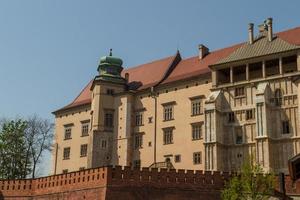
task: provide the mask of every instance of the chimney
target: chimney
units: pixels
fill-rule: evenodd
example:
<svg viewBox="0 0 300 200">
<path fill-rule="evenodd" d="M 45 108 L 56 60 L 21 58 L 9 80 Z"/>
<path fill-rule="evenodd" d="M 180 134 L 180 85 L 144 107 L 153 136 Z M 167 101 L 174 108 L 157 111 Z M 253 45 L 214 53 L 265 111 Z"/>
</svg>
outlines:
<svg viewBox="0 0 300 200">
<path fill-rule="evenodd" d="M 273 30 L 272 23 L 273 19 L 272 18 L 268 18 L 266 21 L 267 28 L 268 32 L 268 40 L 271 42 L 273 39 Z"/>
<path fill-rule="evenodd" d="M 249 23 L 248 28 L 249 43 L 249 44 L 253 44 L 254 40 L 254 35 L 253 30 L 254 24 L 253 23 Z"/>
<path fill-rule="evenodd" d="M 201 44 L 198 46 L 199 52 L 199 58 L 200 60 L 204 58 L 205 56 L 209 54 L 209 50 L 205 45 Z"/>
<path fill-rule="evenodd" d="M 129 73 L 125 73 L 125 79 L 127 83 L 129 80 Z"/>
</svg>

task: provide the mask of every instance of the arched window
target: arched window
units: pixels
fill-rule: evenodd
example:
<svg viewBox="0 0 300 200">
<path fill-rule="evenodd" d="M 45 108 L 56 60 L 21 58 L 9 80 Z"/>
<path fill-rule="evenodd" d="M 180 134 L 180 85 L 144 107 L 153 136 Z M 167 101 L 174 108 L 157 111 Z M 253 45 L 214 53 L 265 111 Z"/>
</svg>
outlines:
<svg viewBox="0 0 300 200">
<path fill-rule="evenodd" d="M 275 92 L 275 100 L 274 98 L 275 102 L 276 107 L 277 106 L 281 106 L 282 104 L 282 93 L 281 89 L 276 89 Z"/>
</svg>

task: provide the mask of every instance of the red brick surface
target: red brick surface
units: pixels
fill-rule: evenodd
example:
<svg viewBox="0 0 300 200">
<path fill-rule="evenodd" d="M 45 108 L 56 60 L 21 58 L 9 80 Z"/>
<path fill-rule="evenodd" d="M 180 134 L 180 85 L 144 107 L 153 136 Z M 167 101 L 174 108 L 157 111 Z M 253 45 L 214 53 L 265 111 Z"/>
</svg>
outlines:
<svg viewBox="0 0 300 200">
<path fill-rule="evenodd" d="M 115 168 L 109 167 L 105 167 L 58 175 L 34 179 L 22 180 L 0 180 L 0 200 L 55 200 L 80 200 L 85 199 L 94 200 L 113 200 L 122 199 L 145 200 L 149 199 L 165 200 L 170 199 L 174 200 L 185 199 L 204 199 L 208 200 L 213 199 L 220 199 L 220 192 L 223 188 L 225 182 L 231 177 L 230 173 L 184 170 L 179 170 L 153 169 L 143 168 L 140 170 L 133 170 L 128 167 L 124 167 L 116 166 Z M 286 185 L 286 190 L 288 194 L 300 194 L 300 181 L 293 182 L 288 175 L 285 177 Z M 275 187 L 278 189 L 278 182 Z"/>
</svg>

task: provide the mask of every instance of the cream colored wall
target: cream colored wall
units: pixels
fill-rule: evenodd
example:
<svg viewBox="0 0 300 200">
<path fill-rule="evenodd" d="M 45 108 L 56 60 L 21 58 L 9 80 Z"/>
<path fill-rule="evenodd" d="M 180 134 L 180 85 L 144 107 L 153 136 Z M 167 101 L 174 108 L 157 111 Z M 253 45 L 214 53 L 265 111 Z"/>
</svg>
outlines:
<svg viewBox="0 0 300 200">
<path fill-rule="evenodd" d="M 165 162 L 165 155 L 172 155 L 171 161 L 175 168 L 193 169 L 197 169 L 201 170 L 204 169 L 204 152 L 203 139 L 192 141 L 192 130 L 191 123 L 200 122 L 204 122 L 204 114 L 191 117 L 191 101 L 189 98 L 201 95 L 207 96 L 211 87 L 211 82 L 207 83 L 208 79 L 197 79 L 199 80 L 188 81 L 170 85 L 155 91 L 159 94 L 157 98 L 157 162 Z M 154 122 L 155 118 L 154 113 L 154 98 L 148 93 L 137 95 L 135 103 L 135 109 L 137 110 L 145 108 L 144 115 L 144 126 L 139 126 L 134 128 L 134 133 L 143 133 L 143 148 L 134 151 L 133 156 L 133 160 L 141 159 L 141 165 L 144 167 L 149 167 L 154 161 Z M 177 102 L 174 106 L 174 120 L 163 122 L 163 103 L 167 103 L 173 101 Z M 173 144 L 163 145 L 163 128 L 172 127 L 172 126 L 176 127 L 173 131 Z M 202 152 L 202 164 L 193 165 L 193 152 Z M 181 154 L 181 162 L 177 163 L 174 162 L 174 155 Z M 148 123 L 148 117 L 153 117 L 153 123 Z M 202 126 L 202 136 L 204 136 L 204 126 Z M 149 142 L 151 142 L 151 146 L 149 146 Z"/>
<path fill-rule="evenodd" d="M 89 136 L 82 137 L 81 128 L 81 121 L 90 120 L 90 106 L 86 106 L 72 111 L 62 113 L 56 115 L 55 120 L 55 141 L 58 145 L 58 150 L 54 149 L 52 153 L 52 172 L 54 175 L 55 160 L 57 160 L 56 170 L 56 174 L 60 174 L 64 169 L 68 169 L 68 171 L 78 171 L 80 167 L 87 167 L 87 157 L 80 157 L 80 145 L 89 143 Z M 65 140 L 64 137 L 65 130 L 64 125 L 68 124 L 73 123 L 71 135 L 71 139 Z M 63 150 L 66 146 L 71 148 L 70 153 L 70 160 L 63 160 Z M 57 151 L 57 159 L 55 159 L 56 155 L 55 155 Z"/>
</svg>

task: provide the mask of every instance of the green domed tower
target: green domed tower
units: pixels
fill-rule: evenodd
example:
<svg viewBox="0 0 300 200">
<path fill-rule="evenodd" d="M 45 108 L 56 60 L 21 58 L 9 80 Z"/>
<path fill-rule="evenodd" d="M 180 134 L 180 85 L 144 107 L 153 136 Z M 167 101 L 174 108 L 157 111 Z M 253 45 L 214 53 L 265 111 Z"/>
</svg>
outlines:
<svg viewBox="0 0 300 200">
<path fill-rule="evenodd" d="M 120 76 L 123 69 L 122 65 L 123 63 L 122 59 L 112 56 L 112 49 L 110 49 L 110 53 L 109 56 L 104 56 L 100 58 L 100 60 L 97 71 L 98 69 L 99 74 L 97 77 L 97 79 L 108 81 L 110 81 L 120 83 L 124 83 L 126 82 L 124 78 Z"/>
</svg>

